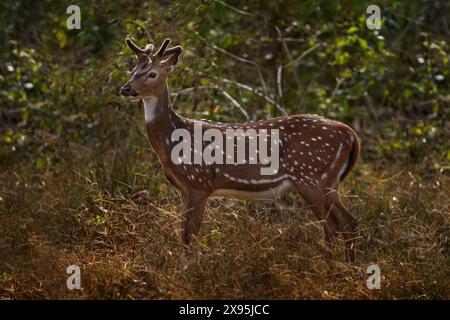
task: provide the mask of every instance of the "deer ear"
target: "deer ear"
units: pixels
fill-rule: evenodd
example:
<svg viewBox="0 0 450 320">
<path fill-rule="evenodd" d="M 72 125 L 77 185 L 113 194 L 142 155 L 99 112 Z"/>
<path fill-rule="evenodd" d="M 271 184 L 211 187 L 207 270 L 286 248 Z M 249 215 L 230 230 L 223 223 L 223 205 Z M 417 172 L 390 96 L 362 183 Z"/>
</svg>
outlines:
<svg viewBox="0 0 450 320">
<path fill-rule="evenodd" d="M 169 68 L 170 70 L 171 71 L 178 61 L 179 56 L 183 50 L 181 46 L 177 46 L 170 49 L 170 55 L 168 58 L 161 62 L 161 65 L 165 68 Z"/>
</svg>

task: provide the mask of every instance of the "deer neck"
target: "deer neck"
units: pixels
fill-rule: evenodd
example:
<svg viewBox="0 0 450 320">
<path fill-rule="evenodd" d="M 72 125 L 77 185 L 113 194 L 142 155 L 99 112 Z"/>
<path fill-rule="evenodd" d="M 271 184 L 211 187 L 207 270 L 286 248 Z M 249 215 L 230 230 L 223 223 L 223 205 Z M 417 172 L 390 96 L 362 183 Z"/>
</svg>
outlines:
<svg viewBox="0 0 450 320">
<path fill-rule="evenodd" d="M 166 120 L 170 116 L 171 110 L 173 114 L 173 112 L 169 106 L 169 97 L 167 84 L 164 85 L 163 93 L 159 96 L 154 96 L 143 98 L 145 122 L 146 122 L 147 126 L 153 124 L 157 123 L 158 124 L 162 121 Z"/>
<path fill-rule="evenodd" d="M 143 98 L 144 110 L 144 114 L 147 130 L 148 138 L 153 148 L 154 149 L 163 165 L 168 161 L 170 161 L 170 152 L 169 147 L 171 142 L 170 138 L 173 131 L 180 124 L 179 117 L 172 109 L 169 104 L 169 97 L 167 84 L 166 84 L 162 95 L 157 97 Z"/>
</svg>

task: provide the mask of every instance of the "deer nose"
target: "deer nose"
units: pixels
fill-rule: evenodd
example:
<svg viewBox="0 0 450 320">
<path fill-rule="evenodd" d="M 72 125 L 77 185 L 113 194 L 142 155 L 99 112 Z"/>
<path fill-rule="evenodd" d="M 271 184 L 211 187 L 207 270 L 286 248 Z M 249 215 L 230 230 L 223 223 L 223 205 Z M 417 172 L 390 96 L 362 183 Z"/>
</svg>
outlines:
<svg viewBox="0 0 450 320">
<path fill-rule="evenodd" d="M 120 92 L 122 95 L 126 96 L 131 94 L 131 89 L 130 85 L 126 84 L 121 87 Z"/>
</svg>

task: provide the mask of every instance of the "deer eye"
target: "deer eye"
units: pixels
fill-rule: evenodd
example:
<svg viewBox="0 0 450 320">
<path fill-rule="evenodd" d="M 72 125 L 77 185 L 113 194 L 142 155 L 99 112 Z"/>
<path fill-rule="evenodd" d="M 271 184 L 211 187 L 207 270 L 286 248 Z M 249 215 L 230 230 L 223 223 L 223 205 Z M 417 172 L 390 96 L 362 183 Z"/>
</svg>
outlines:
<svg viewBox="0 0 450 320">
<path fill-rule="evenodd" d="M 152 78 L 152 79 L 156 78 L 157 74 L 156 72 L 152 71 L 148 74 L 148 78 Z"/>
</svg>

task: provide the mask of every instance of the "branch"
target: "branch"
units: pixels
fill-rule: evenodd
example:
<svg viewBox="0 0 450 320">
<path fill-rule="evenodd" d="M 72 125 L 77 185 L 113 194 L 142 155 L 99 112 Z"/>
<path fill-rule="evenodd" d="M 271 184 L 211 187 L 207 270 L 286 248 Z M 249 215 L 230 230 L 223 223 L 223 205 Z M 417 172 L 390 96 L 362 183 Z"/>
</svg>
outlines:
<svg viewBox="0 0 450 320">
<path fill-rule="evenodd" d="M 248 114 L 244 108 L 226 91 L 220 88 L 217 89 L 220 89 L 225 97 L 236 107 L 243 113 L 247 120 L 251 119 L 250 118 Z"/>
<path fill-rule="evenodd" d="M 300 61 L 309 54 L 320 46 L 321 46 L 321 43 L 317 43 L 312 47 L 303 52 L 302 54 L 292 60 L 284 66 L 285 68 L 290 66 L 294 64 L 299 62 Z"/>
<path fill-rule="evenodd" d="M 246 110 L 239 103 L 236 99 L 232 97 L 229 93 L 219 86 L 215 84 L 210 85 L 200 86 L 195 87 L 191 87 L 183 89 L 175 93 L 170 94 L 175 97 L 173 103 L 175 102 L 179 95 L 187 94 L 195 90 L 202 89 L 215 89 L 220 91 L 225 97 L 228 100 L 236 107 L 237 107 L 246 118 L 249 121 L 250 117 Z"/>
<path fill-rule="evenodd" d="M 287 56 L 290 61 L 292 60 L 292 55 L 287 44 L 286 43 L 286 38 L 283 38 L 281 31 L 278 26 L 275 26 L 275 28 L 277 32 L 283 48 L 286 52 Z M 293 71 L 294 76 L 297 86 L 298 90 L 301 91 L 301 84 L 297 70 L 297 69 L 294 68 Z"/>
<path fill-rule="evenodd" d="M 277 78 L 276 80 L 277 84 L 278 94 L 281 100 L 283 98 L 282 81 L 282 76 L 283 66 L 280 64 L 277 69 Z"/>
<path fill-rule="evenodd" d="M 219 80 L 225 83 L 233 84 L 240 88 L 244 89 L 253 93 L 258 96 L 262 97 L 263 98 L 269 103 L 275 106 L 278 111 L 284 115 L 288 115 L 287 111 L 277 103 L 276 104 L 275 100 L 256 89 L 248 85 L 232 80 L 230 80 L 225 78 L 221 78 L 215 77 Z"/>
<path fill-rule="evenodd" d="M 237 8 L 230 5 L 223 1 L 219 0 L 213 0 L 216 2 L 240 14 L 241 14 L 249 16 L 254 16 L 254 14 Z"/>
<path fill-rule="evenodd" d="M 225 50 L 225 49 L 219 47 L 213 44 L 211 46 L 213 49 L 223 53 L 241 62 L 249 64 L 255 67 L 258 67 L 256 63 L 255 62 L 238 56 Z"/>
</svg>

